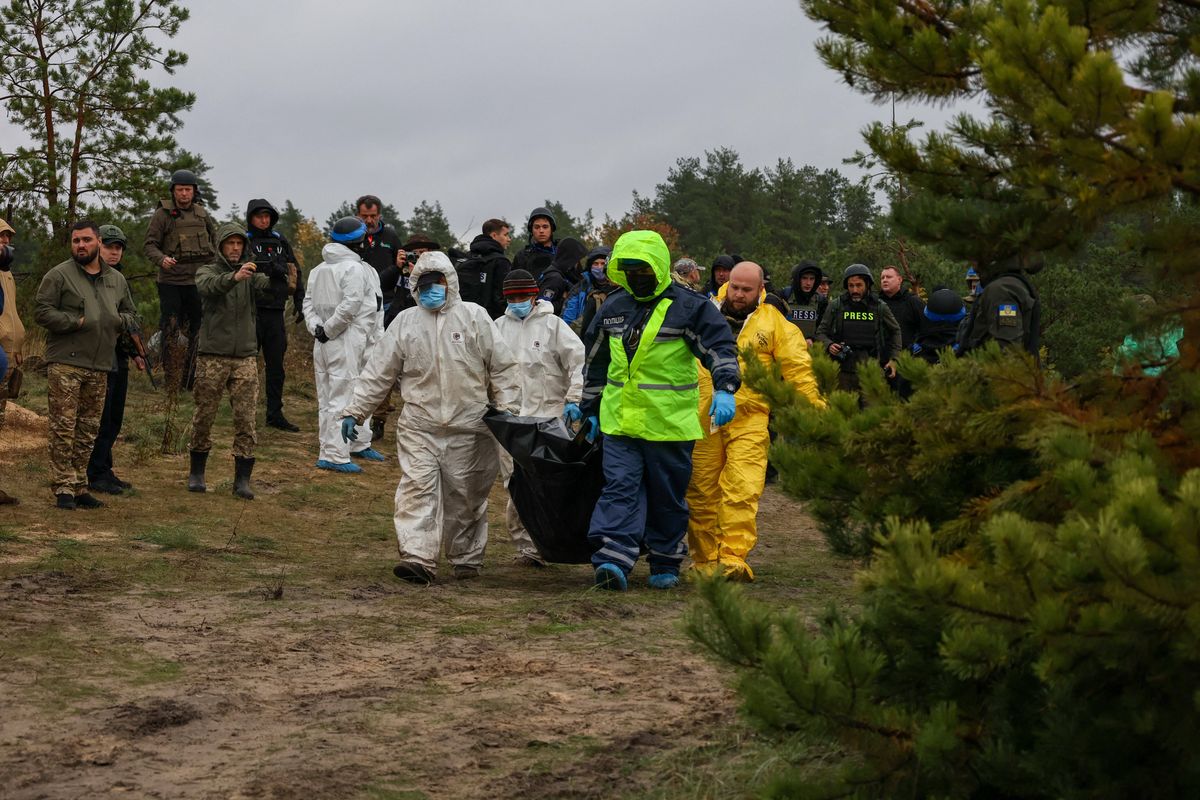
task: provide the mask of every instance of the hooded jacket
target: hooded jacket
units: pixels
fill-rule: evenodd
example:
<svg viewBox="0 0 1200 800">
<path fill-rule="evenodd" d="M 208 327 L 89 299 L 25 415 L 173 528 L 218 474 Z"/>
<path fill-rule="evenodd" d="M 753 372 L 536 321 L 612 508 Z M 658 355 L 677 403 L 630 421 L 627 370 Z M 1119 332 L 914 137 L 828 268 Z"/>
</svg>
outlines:
<svg viewBox="0 0 1200 800">
<path fill-rule="evenodd" d="M 602 432 L 658 441 L 697 440 L 704 436 L 696 412 L 699 403 L 697 358 L 710 373 L 717 389 L 735 393 L 741 385 L 735 340 L 725 319 L 710 299 L 674 284 L 670 276 L 670 255 L 660 235 L 652 231 L 632 231 L 622 235 L 614 247 L 608 270 L 609 278 L 624 290 L 611 295 L 601 306 L 585 337 L 588 358 L 582 408 L 586 416 L 599 415 Z M 619 263 L 622 259 L 642 260 L 652 266 L 657 281 L 653 296 L 640 300 L 634 297 Z"/>
<path fill-rule="evenodd" d="M 364 370 L 356 382 L 353 399 L 344 412 L 363 423 L 397 382 L 403 405 L 398 422 L 402 426 L 455 433 L 479 433 L 487 431 L 482 419 L 489 405 L 515 414 L 522 403 L 516 363 L 510 348 L 498 334 L 487 312 L 481 306 L 461 300 L 457 274 L 448 257 L 442 252 L 427 252 L 419 258 L 409 278 L 414 288 L 421 275 L 432 270 L 443 274 L 447 283 L 445 304 L 434 312 L 418 306 L 401 311 L 373 349 Z"/>
<path fill-rule="evenodd" d="M 246 228 L 249 245 L 249 259 L 258 264 L 258 271 L 269 278 L 270 290 L 267 296 L 258 301 L 259 308 L 281 311 L 286 308 L 287 299 L 291 295 L 296 310 L 302 309 L 304 293 L 303 278 L 297 264 L 297 260 L 289 241 L 275 228 L 280 214 L 268 200 L 260 198 L 251 200 L 247 205 Z M 271 216 L 267 229 L 260 230 L 253 226 L 250 217 L 260 210 L 267 210 Z M 289 270 L 295 270 L 296 286 L 294 291 L 288 289 Z"/>
<path fill-rule="evenodd" d="M 538 281 L 539 291 L 538 299 L 547 301 L 553 305 L 555 314 L 561 315 L 568 294 L 574 282 L 578 280 L 578 262 L 586 254 L 586 249 L 582 243 L 572 238 L 568 238 L 559 243 L 551 264 L 543 273 L 533 273 Z"/>
<path fill-rule="evenodd" d="M 56 363 L 102 371 L 112 371 L 115 366 L 115 350 L 120 335 L 125 329 L 137 327 L 138 319 L 125 277 L 100 259 L 101 271 L 93 282 L 84 269 L 73 260 L 64 261 L 47 272 L 39 285 L 36 296 L 34 320 L 48 331 L 44 359 L 48 363 Z"/>
<path fill-rule="evenodd" d="M 237 223 L 225 223 L 217 230 L 217 256 L 214 262 L 200 268 L 196 274 L 196 285 L 202 301 L 203 311 L 197 352 L 201 354 L 231 357 L 254 357 L 258 352 L 256 324 L 258 299 L 269 297 L 270 283 L 267 275 L 256 273 L 248 280 L 238 282 L 234 277 L 243 264 L 250 260 L 248 247 L 244 250 L 241 261 L 235 264 L 228 261 L 221 251 L 221 244 L 235 236 L 246 238 L 245 230 Z"/>
<path fill-rule="evenodd" d="M 512 268 L 500 244 L 487 234 L 479 234 L 471 241 L 468 258 L 457 264 L 461 297 L 464 301 L 473 302 L 487 309 L 491 318 L 496 319 L 503 315 L 507 306 L 502 291 L 503 281 Z"/>
<path fill-rule="evenodd" d="M 555 315 L 551 303 L 537 300 L 528 316 L 522 320 L 509 310 L 494 322 L 500 337 L 508 344 L 518 364 L 518 374 L 521 387 L 520 416 L 561 416 L 566 402 L 581 403 L 585 354 L 582 341 L 561 318 Z"/>
</svg>

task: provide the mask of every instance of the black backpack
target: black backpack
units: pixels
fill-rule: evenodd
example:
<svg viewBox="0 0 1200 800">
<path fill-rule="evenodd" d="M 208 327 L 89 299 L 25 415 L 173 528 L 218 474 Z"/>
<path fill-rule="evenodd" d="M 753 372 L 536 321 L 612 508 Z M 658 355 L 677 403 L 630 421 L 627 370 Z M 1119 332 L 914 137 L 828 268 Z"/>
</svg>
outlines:
<svg viewBox="0 0 1200 800">
<path fill-rule="evenodd" d="M 494 315 L 496 303 L 495 299 L 498 294 L 495 285 L 497 278 L 497 263 L 506 261 L 504 254 L 495 252 L 482 255 L 471 255 L 455 264 L 459 285 L 459 293 L 462 300 L 475 303 L 487 309 Z"/>
</svg>

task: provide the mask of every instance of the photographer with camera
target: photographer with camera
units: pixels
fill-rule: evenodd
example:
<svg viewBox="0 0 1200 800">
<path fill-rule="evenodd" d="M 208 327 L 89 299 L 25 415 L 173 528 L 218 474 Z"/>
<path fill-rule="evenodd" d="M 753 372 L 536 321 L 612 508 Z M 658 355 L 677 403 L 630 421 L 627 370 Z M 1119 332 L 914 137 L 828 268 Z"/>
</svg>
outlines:
<svg viewBox="0 0 1200 800">
<path fill-rule="evenodd" d="M 14 374 L 19 375 L 25 331 L 17 311 L 15 280 L 10 270 L 15 256 L 11 243 L 16 231 L 4 220 L 0 218 L 0 432 L 3 428 L 10 383 Z M 0 505 L 18 503 L 16 499 L 0 490 Z"/>
<path fill-rule="evenodd" d="M 860 363 L 874 360 L 882 367 L 889 378 L 895 378 L 895 359 L 903 346 L 900 326 L 888 307 L 871 290 L 874 280 L 870 270 L 862 264 L 851 264 L 843 273 L 844 293 L 831 300 L 818 326 L 814 340 L 823 344 L 829 356 L 840 363 L 839 389 L 849 392 L 859 392 L 860 384 L 857 368 Z"/>
</svg>

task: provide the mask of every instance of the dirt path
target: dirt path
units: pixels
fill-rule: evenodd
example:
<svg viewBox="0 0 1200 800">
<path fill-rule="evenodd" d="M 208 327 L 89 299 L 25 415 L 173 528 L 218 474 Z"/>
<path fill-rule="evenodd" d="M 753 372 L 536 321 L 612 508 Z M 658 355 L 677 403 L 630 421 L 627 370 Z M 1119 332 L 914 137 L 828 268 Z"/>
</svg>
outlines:
<svg viewBox="0 0 1200 800">
<path fill-rule="evenodd" d="M 488 566 L 482 579 L 416 588 L 391 579 L 390 503 L 396 475 L 394 462 L 341 482 L 312 469 L 309 436 L 262 435 L 259 500 L 247 505 L 227 496 L 231 476 L 213 475 L 209 494 L 198 498 L 181 490 L 182 457 L 161 457 L 121 470 L 140 490 L 92 514 L 52 511 L 41 451 L 0 447 L 0 486 L 23 497 L 23 505 L 0 514 L 0 783 L 5 798 L 142 797 L 181 798 L 398 798 L 675 796 L 687 784 L 692 796 L 743 796 L 749 784 L 723 784 L 722 778 L 748 735 L 738 721 L 728 679 L 688 643 L 681 626 L 692 592 L 651 593 L 642 566 L 628 595 L 592 591 L 586 567 L 557 566 L 539 571 L 516 567 L 500 526 L 502 490 L 494 489 Z M 763 501 L 755 596 L 813 613 L 845 595 L 851 567 L 831 560 L 800 508 L 771 490 Z M 118 464 L 130 463 L 129 445 L 121 445 Z"/>
</svg>

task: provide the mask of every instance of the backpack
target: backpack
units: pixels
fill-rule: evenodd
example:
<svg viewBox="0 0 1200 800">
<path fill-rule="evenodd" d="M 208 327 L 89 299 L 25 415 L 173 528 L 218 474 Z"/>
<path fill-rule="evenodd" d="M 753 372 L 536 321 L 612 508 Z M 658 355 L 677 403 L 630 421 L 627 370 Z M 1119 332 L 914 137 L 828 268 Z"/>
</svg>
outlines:
<svg viewBox="0 0 1200 800">
<path fill-rule="evenodd" d="M 488 308 L 492 305 L 494 295 L 495 269 L 489 262 L 505 258 L 503 254 L 493 252 L 481 256 L 471 255 L 455 264 L 459 285 L 460 299 Z"/>
</svg>

